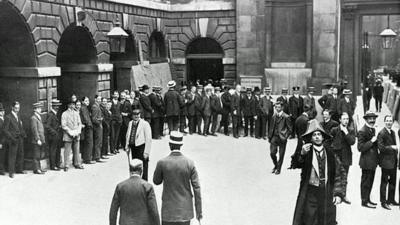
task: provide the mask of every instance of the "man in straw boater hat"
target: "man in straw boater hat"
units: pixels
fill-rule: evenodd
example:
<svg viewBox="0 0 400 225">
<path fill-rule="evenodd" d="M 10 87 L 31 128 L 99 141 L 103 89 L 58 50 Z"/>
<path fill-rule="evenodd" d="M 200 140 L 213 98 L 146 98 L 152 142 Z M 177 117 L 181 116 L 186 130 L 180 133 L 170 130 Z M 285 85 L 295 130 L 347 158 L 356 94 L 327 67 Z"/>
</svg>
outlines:
<svg viewBox="0 0 400 225">
<path fill-rule="evenodd" d="M 341 203 L 343 195 L 343 187 L 342 182 L 343 168 L 340 163 L 340 161 L 334 153 L 324 147 L 324 141 L 330 137 L 319 124 L 316 119 L 310 121 L 307 132 L 303 136 L 307 144 L 303 145 L 301 152 L 296 158 L 297 162 L 296 164 L 298 168 L 302 169 L 300 187 L 294 214 L 293 225 L 336 225 L 336 205 Z"/>
<path fill-rule="evenodd" d="M 183 144 L 183 134 L 174 130 L 170 135 L 169 145 L 171 151 L 170 155 L 158 161 L 154 174 L 153 179 L 154 184 L 159 185 L 163 182 L 162 205 L 162 225 L 190 225 L 190 220 L 194 217 L 193 208 L 193 194 L 196 213 L 196 217 L 199 222 L 202 218 L 202 202 L 201 197 L 200 184 L 197 171 L 193 161 L 184 156 L 181 152 L 181 148 Z"/>
<path fill-rule="evenodd" d="M 59 114 L 59 109 L 62 104 L 59 100 L 55 99 L 51 101 L 51 110 L 48 112 L 45 125 L 46 133 L 46 139 L 48 144 L 49 152 L 50 165 L 50 169 L 58 171 L 60 166 L 60 150 L 62 139 L 62 132 Z"/>
<path fill-rule="evenodd" d="M 138 159 L 130 159 L 129 164 L 130 178 L 118 184 L 115 190 L 110 209 L 109 216 L 109 225 L 117 225 L 117 217 L 118 211 L 120 211 L 119 222 L 120 225 L 138 224 L 145 225 L 160 225 L 160 220 L 157 205 L 155 193 L 152 185 L 141 178 L 143 170 L 143 162 Z"/>
<path fill-rule="evenodd" d="M 41 115 L 43 104 L 40 102 L 38 102 L 33 104 L 33 114 L 30 120 L 30 126 L 32 135 L 33 155 L 33 170 L 35 174 L 44 174 L 44 171 L 41 170 L 40 162 L 42 149 L 45 144 L 45 137 L 44 128 Z"/>
<path fill-rule="evenodd" d="M 183 107 L 184 103 L 181 98 L 179 93 L 175 90 L 176 82 L 172 80 L 168 82 L 168 86 L 169 90 L 165 93 L 164 100 L 165 103 L 166 117 L 168 125 L 169 132 L 173 131 L 177 131 L 179 128 L 179 122 L 180 108 Z"/>
<path fill-rule="evenodd" d="M 132 159 L 139 159 L 143 161 L 143 179 L 147 181 L 148 171 L 148 164 L 152 141 L 152 136 L 150 124 L 145 120 L 140 117 L 140 109 L 136 109 L 132 111 L 132 119 L 129 123 L 126 135 L 126 144 L 124 147 L 128 154 L 131 153 Z"/>
<path fill-rule="evenodd" d="M 285 155 L 287 140 L 292 132 L 292 128 L 293 129 L 290 117 L 283 111 L 281 102 L 277 101 L 275 104 L 275 108 L 276 112 L 272 117 L 271 122 L 271 126 L 269 127 L 268 138 L 270 145 L 270 155 L 274 165 L 272 172 L 279 176 Z M 279 161 L 276 155 L 279 150 Z"/>
<path fill-rule="evenodd" d="M 371 201 L 370 196 L 371 191 L 373 186 L 376 168 L 378 164 L 379 155 L 377 138 L 378 134 L 375 127 L 376 118 L 379 116 L 370 111 L 367 111 L 363 117 L 366 122 L 364 126 L 359 130 L 358 135 L 358 143 L 357 147 L 361 154 L 360 153 L 359 165 L 362 171 L 361 182 L 360 186 L 361 190 L 361 203 L 363 207 L 372 208 L 376 208 L 377 204 Z"/>
</svg>

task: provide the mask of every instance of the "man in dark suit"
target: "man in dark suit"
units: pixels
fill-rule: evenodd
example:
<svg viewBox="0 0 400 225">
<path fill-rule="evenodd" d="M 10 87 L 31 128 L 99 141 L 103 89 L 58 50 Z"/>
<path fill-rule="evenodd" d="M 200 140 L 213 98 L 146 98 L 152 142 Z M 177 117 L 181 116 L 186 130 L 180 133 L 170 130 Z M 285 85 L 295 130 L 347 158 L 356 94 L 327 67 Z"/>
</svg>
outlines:
<svg viewBox="0 0 400 225">
<path fill-rule="evenodd" d="M 193 85 L 187 93 L 186 92 L 185 98 L 187 110 L 188 118 L 189 134 L 192 134 L 196 132 L 196 112 L 195 103 L 196 91 L 196 87 L 194 86 Z"/>
<path fill-rule="evenodd" d="M 33 110 L 34 112 L 30 120 L 30 126 L 32 135 L 33 155 L 33 167 L 34 174 L 44 174 L 44 173 L 41 169 L 40 163 L 41 155 L 42 148 L 46 142 L 45 141 L 44 127 L 42 122 L 41 113 L 43 105 L 39 102 L 33 104 Z"/>
<path fill-rule="evenodd" d="M 180 90 L 180 94 L 181 102 L 183 102 L 183 104 L 180 109 L 179 120 L 179 130 L 180 132 L 185 134 L 187 133 L 185 130 L 187 125 L 186 124 L 186 118 L 188 114 L 187 106 L 186 102 L 187 104 L 186 94 L 187 90 L 187 86 L 182 86 Z"/>
<path fill-rule="evenodd" d="M 264 124 L 262 119 L 263 111 L 262 113 L 261 103 L 262 99 L 261 96 L 261 92 L 260 88 L 256 86 L 254 89 L 255 110 L 255 133 L 255 138 L 259 139 L 264 136 L 263 135 L 262 133 L 264 128 L 265 131 L 266 124 Z"/>
<path fill-rule="evenodd" d="M 317 114 L 315 102 L 315 99 L 313 95 L 314 93 L 315 88 L 311 86 L 307 88 L 307 94 L 303 99 L 303 105 L 307 105 L 311 107 L 312 113 L 310 114 L 310 118 L 315 118 L 315 117 Z"/>
<path fill-rule="evenodd" d="M 151 106 L 154 110 L 152 114 L 151 124 L 152 132 L 152 137 L 155 139 L 161 139 L 161 134 L 160 132 L 163 126 L 163 119 L 165 111 L 165 108 L 163 99 L 161 95 L 161 87 L 157 86 L 153 86 L 153 93 L 151 93 L 149 97 L 151 102 Z"/>
<path fill-rule="evenodd" d="M 6 139 L 4 133 L 4 117 L 5 111 L 1 102 L 0 104 L 0 175 L 5 175 L 5 159 L 6 153 L 5 155 L 6 149 Z"/>
<path fill-rule="evenodd" d="M 347 180 L 349 168 L 352 164 L 352 153 L 351 146 L 355 144 L 355 130 L 349 126 L 349 115 L 345 112 L 341 114 L 339 126 L 332 128 L 331 132 L 332 138 L 331 148 L 341 161 L 342 165 L 345 170 L 343 181 L 343 189 L 344 193 L 343 202 L 347 204 L 351 204 L 350 200 L 346 197 L 347 189 Z"/>
<path fill-rule="evenodd" d="M 8 154 L 8 158 L 9 176 L 13 178 L 15 172 L 23 174 L 27 173 L 23 170 L 24 164 L 24 147 L 23 143 L 25 137 L 26 139 L 26 134 L 21 120 L 19 116 L 20 106 L 20 102 L 12 102 L 12 112 L 5 117 L 4 126 L 4 134 L 8 141 L 9 150 Z"/>
<path fill-rule="evenodd" d="M 174 81 L 169 81 L 168 83 L 168 87 L 169 89 L 167 93 L 166 92 L 164 98 L 166 113 L 166 117 L 168 125 L 169 132 L 173 131 L 174 129 L 176 132 L 179 128 L 179 119 L 180 109 L 183 105 L 184 103 L 181 98 L 179 93 L 175 90 L 176 82 Z"/>
<path fill-rule="evenodd" d="M 143 93 L 140 98 L 140 103 L 142 107 L 142 115 L 145 120 L 151 124 L 151 121 L 152 115 L 154 112 L 154 108 L 153 110 L 150 98 L 150 89 L 148 85 L 143 85 L 142 88 Z"/>
<path fill-rule="evenodd" d="M 50 169 L 58 171 L 60 166 L 60 149 L 62 141 L 62 132 L 59 112 L 59 108 L 61 104 L 59 100 L 52 100 L 51 104 L 51 108 L 50 112 L 48 112 L 45 125 L 46 133 L 46 138 L 48 145 L 49 149 Z"/>
<path fill-rule="evenodd" d="M 118 99 L 119 95 L 118 91 L 114 91 L 111 102 L 111 108 L 110 110 L 112 115 L 111 120 L 111 124 L 110 145 L 110 152 L 116 154 L 118 151 L 118 144 L 119 140 L 120 130 L 122 123 L 121 105 Z"/>
<path fill-rule="evenodd" d="M 117 217 L 118 211 L 120 212 L 119 221 L 119 225 L 129 225 L 133 224 L 148 225 L 160 225 L 160 220 L 157 205 L 156 198 L 153 187 L 151 184 L 141 178 L 143 167 L 142 161 L 138 159 L 132 159 L 129 164 L 130 178 L 118 184 L 115 190 L 110 209 L 109 218 L 109 225 L 117 225 Z"/>
<path fill-rule="evenodd" d="M 120 95 L 120 110 L 122 117 L 122 123 L 120 129 L 120 135 L 119 140 L 122 147 L 124 147 L 126 144 L 126 135 L 128 127 L 128 125 L 131 119 L 132 110 L 132 106 L 130 102 L 127 100 L 126 99 L 126 94 L 125 92 L 121 92 Z M 118 149 L 118 144 L 116 146 Z"/>
<path fill-rule="evenodd" d="M 322 111 L 323 120 L 324 121 L 320 122 L 321 127 L 324 129 L 327 134 L 331 135 L 331 131 L 333 127 L 335 127 L 339 126 L 339 123 L 334 120 L 331 119 L 332 114 L 331 113 L 328 109 L 326 109 Z M 326 140 L 325 139 L 324 145 L 328 147 L 326 148 L 330 148 L 331 147 L 332 139 L 330 138 Z"/>
<path fill-rule="evenodd" d="M 297 145 L 294 153 L 291 157 L 291 166 L 288 168 L 291 169 L 298 168 L 296 167 L 298 166 L 293 164 L 296 163 L 296 160 L 301 151 L 303 144 L 303 140 L 302 135 L 307 131 L 308 123 L 311 117 L 313 112 L 311 106 L 307 105 L 304 105 L 304 112 L 296 119 L 294 128 L 297 136 Z"/>
<path fill-rule="evenodd" d="M 382 170 L 380 190 L 380 198 L 381 204 L 383 208 L 389 210 L 391 209 L 389 205 L 394 205 L 398 207 L 399 203 L 395 201 L 395 192 L 397 172 L 398 158 L 398 148 L 396 144 L 396 139 L 394 131 L 392 130 L 393 120 L 392 115 L 388 115 L 384 117 L 385 127 L 380 131 L 377 138 L 378 146 L 380 153 L 380 157 L 379 164 Z M 388 188 L 388 196 L 385 194 Z"/>
<path fill-rule="evenodd" d="M 331 112 L 332 116 L 332 119 L 338 122 L 339 122 L 338 104 L 339 102 L 338 89 L 337 87 L 333 87 L 332 90 L 332 95 L 329 97 L 328 98 L 326 102 L 325 107 L 327 109 Z"/>
<path fill-rule="evenodd" d="M 290 117 L 285 113 L 283 111 L 281 102 L 277 101 L 275 104 L 275 108 L 276 112 L 272 117 L 271 121 L 271 125 L 269 128 L 269 132 L 268 137 L 270 144 L 270 155 L 274 164 L 274 168 L 273 168 L 272 172 L 279 176 L 285 155 L 287 140 L 291 133 L 293 128 Z M 276 155 L 279 149 L 279 162 Z"/>
<path fill-rule="evenodd" d="M 203 135 L 206 136 L 210 134 L 209 129 L 210 129 L 210 125 L 211 113 L 212 113 L 211 108 L 211 102 L 212 86 L 206 86 L 205 91 L 205 95 L 203 96 L 202 105 L 202 112 L 204 124 L 203 131 Z"/>
<path fill-rule="evenodd" d="M 88 164 L 92 164 L 94 163 L 93 158 L 93 126 L 90 112 L 88 108 L 90 103 L 89 98 L 85 96 L 85 97 L 82 98 L 82 105 L 79 111 L 80 116 L 83 128 L 82 131 L 81 145 L 81 149 L 83 161 L 83 163 Z"/>
<path fill-rule="evenodd" d="M 281 96 L 277 98 L 277 101 L 281 102 L 282 106 L 284 112 L 289 115 L 290 114 L 289 111 L 289 102 L 288 104 L 289 100 L 288 93 L 288 88 L 282 88 L 281 92 Z"/>
<path fill-rule="evenodd" d="M 343 112 L 346 112 L 349 116 L 349 126 L 350 126 L 354 127 L 353 118 L 354 112 L 356 105 L 354 101 L 353 101 L 351 97 L 352 93 L 351 90 L 347 89 L 344 89 L 343 92 L 343 98 L 339 100 L 338 107 L 338 112 L 340 116 Z"/>
<path fill-rule="evenodd" d="M 319 97 L 318 102 L 323 110 L 327 109 L 327 108 L 326 104 L 329 98 L 332 97 L 333 86 L 334 85 L 330 83 L 326 83 L 322 85 L 328 89 L 326 94 L 324 94 L 320 99 Z"/>
<path fill-rule="evenodd" d="M 180 150 L 183 143 L 183 135 L 180 133 L 175 131 L 170 133 L 170 139 L 169 144 L 171 151 L 170 155 L 158 161 L 157 165 L 154 172 L 153 179 L 154 184 L 159 185 L 163 183 L 162 206 L 162 225 L 190 225 L 190 220 L 194 217 L 193 208 L 193 195 L 194 195 L 196 215 L 198 221 L 202 220 L 202 204 L 200 186 L 198 174 L 194 162 L 183 155 Z"/>
<path fill-rule="evenodd" d="M 373 87 L 373 94 L 375 101 L 376 112 L 381 112 L 382 102 L 383 95 L 384 89 L 380 80 L 379 79 L 376 83 L 376 86 Z"/>
<path fill-rule="evenodd" d="M 232 94 L 231 99 L 231 107 L 232 123 L 233 137 L 235 138 L 239 138 L 239 125 L 241 114 L 241 97 L 240 90 L 241 92 L 241 87 L 240 85 L 236 85 L 236 88 L 234 93 Z"/>
<path fill-rule="evenodd" d="M 293 126 L 294 124 L 294 129 L 292 135 L 291 133 L 291 138 L 294 138 L 295 135 L 294 130 L 296 129 L 295 126 L 295 121 L 297 118 L 297 117 L 301 115 L 303 111 L 303 99 L 300 95 L 300 87 L 298 86 L 296 86 L 292 88 L 293 92 L 293 94 L 289 99 L 289 115 L 291 118 Z"/>
<path fill-rule="evenodd" d="M 246 95 L 242 98 L 241 105 L 242 113 L 244 120 L 245 124 L 244 125 L 244 137 L 247 137 L 249 133 L 248 132 L 250 128 L 250 136 L 254 138 L 254 118 L 256 115 L 256 109 L 255 100 L 252 94 L 252 89 L 247 87 L 246 91 Z"/>
<path fill-rule="evenodd" d="M 224 134 L 228 136 L 229 134 L 229 116 L 231 109 L 231 95 L 229 92 L 229 87 L 227 86 L 224 87 L 224 92 L 221 96 L 221 101 L 223 106 L 222 111 L 221 128 L 222 126 L 224 130 Z"/>
<path fill-rule="evenodd" d="M 361 198 L 363 207 L 372 208 L 376 208 L 377 204 L 371 201 L 370 196 L 371 191 L 373 186 L 376 168 L 378 164 L 378 150 L 377 133 L 374 127 L 376 120 L 377 115 L 373 112 L 367 111 L 364 117 L 366 124 L 359 130 L 358 135 L 358 143 L 357 147 L 361 154 L 360 156 L 359 165 L 362 170 L 361 182 L 360 186 L 361 190 Z"/>
<path fill-rule="evenodd" d="M 211 121 L 212 124 L 211 129 L 211 135 L 214 136 L 218 136 L 214 133 L 220 128 L 220 123 L 223 105 L 222 106 L 221 96 L 221 92 L 220 94 L 221 88 L 219 87 L 215 87 L 215 91 L 211 96 L 211 112 L 212 110 Z"/>
<path fill-rule="evenodd" d="M 111 125 L 111 110 L 110 112 L 111 106 L 111 102 L 108 102 L 107 98 L 102 97 L 102 102 L 100 106 L 102 112 L 103 118 L 102 124 L 103 128 L 103 132 L 102 145 L 101 155 L 104 157 L 109 155 L 110 151 L 110 144 L 109 139 L 110 141 Z"/>
<path fill-rule="evenodd" d="M 100 107 L 101 102 L 101 98 L 102 99 L 100 95 L 95 95 L 95 101 L 91 108 L 91 116 L 93 127 L 93 144 L 94 142 L 93 159 L 97 162 L 102 162 L 101 159 L 107 159 L 107 158 L 101 155 L 102 146 L 103 140 L 103 125 L 102 123 L 104 118 Z"/>
<path fill-rule="evenodd" d="M 269 87 L 265 87 L 264 90 L 264 96 L 261 98 L 260 103 L 260 107 L 262 112 L 261 119 L 261 137 L 262 135 L 263 139 L 267 139 L 267 133 L 271 124 L 271 119 L 273 115 L 274 111 L 273 112 L 274 105 L 273 107 L 272 97 L 270 96 L 271 88 Z M 280 99 L 283 100 L 283 97 Z"/>
<path fill-rule="evenodd" d="M 198 85 L 197 88 L 197 92 L 195 95 L 195 100 L 194 98 L 195 104 L 194 102 L 195 106 L 196 117 L 197 133 L 200 135 L 202 135 L 202 131 L 201 126 L 203 118 L 201 117 L 203 117 L 202 112 L 203 114 L 203 107 L 202 109 L 203 103 L 203 98 L 204 96 L 203 91 L 203 87 L 202 85 Z"/>
</svg>

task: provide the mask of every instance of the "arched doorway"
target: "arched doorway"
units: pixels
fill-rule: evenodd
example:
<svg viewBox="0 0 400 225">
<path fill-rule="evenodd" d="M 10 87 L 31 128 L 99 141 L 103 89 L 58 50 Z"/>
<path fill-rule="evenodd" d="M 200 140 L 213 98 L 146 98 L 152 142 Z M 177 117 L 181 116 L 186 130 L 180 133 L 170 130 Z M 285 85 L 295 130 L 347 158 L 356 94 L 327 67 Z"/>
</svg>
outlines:
<svg viewBox="0 0 400 225">
<path fill-rule="evenodd" d="M 224 55 L 223 49 L 217 41 L 211 38 L 197 38 L 191 42 L 188 46 L 186 51 L 187 67 L 187 81 L 195 82 L 196 80 L 205 81 L 209 79 L 218 80 L 224 77 L 224 72 L 222 60 Z"/>
<path fill-rule="evenodd" d="M 162 33 L 158 31 L 153 31 L 149 39 L 149 61 L 152 63 L 159 62 L 163 62 L 166 60 L 167 56 L 165 41 L 164 37 Z"/>
</svg>

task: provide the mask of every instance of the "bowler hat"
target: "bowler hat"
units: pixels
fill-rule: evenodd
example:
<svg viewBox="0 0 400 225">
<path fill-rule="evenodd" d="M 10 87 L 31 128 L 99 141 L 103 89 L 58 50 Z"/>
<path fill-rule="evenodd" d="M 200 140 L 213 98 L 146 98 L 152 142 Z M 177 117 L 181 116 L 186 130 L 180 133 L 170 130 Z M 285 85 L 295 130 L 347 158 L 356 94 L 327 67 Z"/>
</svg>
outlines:
<svg viewBox="0 0 400 225">
<path fill-rule="evenodd" d="M 370 118 L 374 118 L 378 117 L 378 115 L 371 111 L 367 111 L 363 117 L 365 119 Z"/>
<path fill-rule="evenodd" d="M 181 87 L 180 90 L 181 91 L 187 90 L 187 86 L 185 85 Z"/>
<path fill-rule="evenodd" d="M 264 91 L 271 91 L 271 88 L 269 87 L 264 87 Z"/>
<path fill-rule="evenodd" d="M 161 90 L 161 87 L 159 86 L 153 86 L 152 89 L 153 91 L 157 91 Z"/>
<path fill-rule="evenodd" d="M 246 92 L 252 92 L 252 88 L 251 87 L 247 87 L 249 88 L 246 88 Z"/>
<path fill-rule="evenodd" d="M 328 89 L 332 87 L 334 85 L 331 83 L 323 83 L 322 86 L 326 87 Z"/>
<path fill-rule="evenodd" d="M 37 103 L 33 103 L 32 105 L 34 109 L 43 107 L 43 104 L 40 102 L 35 102 Z"/>
<path fill-rule="evenodd" d="M 260 88 L 257 86 L 255 87 L 254 88 L 254 92 L 260 92 Z"/>
<path fill-rule="evenodd" d="M 292 87 L 292 90 L 295 91 L 299 91 L 300 89 L 300 87 L 299 86 L 296 86 Z"/>
<path fill-rule="evenodd" d="M 197 84 L 197 89 L 203 89 L 203 85 L 199 84 L 198 86 Z"/>
<path fill-rule="evenodd" d="M 183 145 L 183 134 L 181 132 L 175 131 L 171 131 L 170 136 L 169 144 L 170 143 L 172 144 Z"/>
<path fill-rule="evenodd" d="M 0 111 L 5 111 L 3 107 L 3 105 L 4 104 L 0 103 Z"/>
<path fill-rule="evenodd" d="M 145 85 L 142 86 L 142 91 L 148 90 L 149 88 L 149 86 L 145 84 Z"/>
<path fill-rule="evenodd" d="M 312 134 L 316 131 L 320 131 L 326 140 L 327 139 L 332 137 L 321 127 L 319 123 L 316 119 L 313 119 L 308 122 L 308 127 L 306 132 L 302 135 L 303 139 L 304 140 L 309 142 L 311 139 Z"/>
</svg>

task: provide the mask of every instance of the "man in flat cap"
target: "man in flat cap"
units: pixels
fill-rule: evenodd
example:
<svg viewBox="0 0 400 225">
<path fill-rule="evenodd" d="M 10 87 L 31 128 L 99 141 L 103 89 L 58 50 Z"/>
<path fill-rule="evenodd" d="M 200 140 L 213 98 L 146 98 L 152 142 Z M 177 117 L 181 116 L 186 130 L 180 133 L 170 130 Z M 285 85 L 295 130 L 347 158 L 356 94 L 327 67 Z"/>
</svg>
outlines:
<svg viewBox="0 0 400 225">
<path fill-rule="evenodd" d="M 398 158 L 399 150 L 397 146 L 395 133 L 392 129 L 393 121 L 393 117 L 390 115 L 386 115 L 384 118 L 385 126 L 379 133 L 377 139 L 379 152 L 380 152 L 379 160 L 379 164 L 382 171 L 381 175 L 380 194 L 380 198 L 381 206 L 385 209 L 389 210 L 392 208 L 388 205 L 399 206 L 399 203 L 395 201 L 396 182 L 397 178 Z M 388 195 L 386 194 L 388 189 Z"/>
<path fill-rule="evenodd" d="M 235 138 L 239 138 L 239 126 L 241 115 L 241 92 L 240 94 L 241 89 L 241 85 L 236 85 L 236 88 L 234 93 L 232 94 L 231 99 L 231 107 L 232 123 L 233 137 Z"/>
<path fill-rule="evenodd" d="M 173 131 L 170 135 L 169 145 L 171 151 L 170 155 L 158 161 L 154 174 L 153 179 L 154 184 L 159 185 L 163 183 L 162 206 L 162 225 L 190 225 L 190 220 L 194 217 L 193 208 L 193 194 L 194 196 L 194 204 L 196 213 L 196 217 L 199 222 L 202 218 L 202 204 L 199 177 L 194 162 L 186 157 L 181 152 L 181 148 L 183 144 L 183 135 L 177 131 Z"/>
<path fill-rule="evenodd" d="M 264 90 L 264 95 L 261 99 L 259 104 L 262 112 L 261 117 L 261 136 L 263 139 L 267 139 L 267 133 L 268 129 L 271 125 L 271 119 L 273 115 L 274 111 L 274 104 L 270 95 L 271 89 L 270 87 L 265 87 Z M 283 100 L 283 97 L 278 97 Z"/>
<path fill-rule="evenodd" d="M 360 153 L 359 165 L 362 171 L 361 182 L 360 186 L 361 190 L 361 206 L 369 208 L 376 208 L 377 204 L 371 201 L 370 196 L 371 191 L 373 186 L 376 168 L 378 164 L 379 155 L 377 138 L 378 134 L 375 127 L 376 118 L 378 117 L 376 114 L 370 111 L 367 111 L 364 116 L 365 124 L 358 132 L 358 143 L 357 147 Z"/>
<path fill-rule="evenodd" d="M 44 126 L 43 125 L 41 115 L 42 107 L 43 107 L 42 103 L 38 102 L 33 104 L 33 110 L 34 112 L 30 120 L 30 126 L 32 135 L 33 155 L 33 163 L 34 169 L 33 167 L 34 174 L 44 174 L 44 173 L 41 169 L 40 163 L 42 147 L 44 146 L 45 142 Z"/>
<path fill-rule="evenodd" d="M 224 93 L 221 95 L 222 109 L 221 128 L 222 126 L 224 130 L 224 134 L 227 136 L 229 136 L 229 119 L 231 108 L 231 95 L 229 92 L 230 87 L 228 86 L 224 86 Z"/>
<path fill-rule="evenodd" d="M 300 87 L 298 86 L 296 86 L 292 88 L 293 92 L 293 94 L 289 99 L 289 114 L 292 120 L 292 124 L 294 125 L 294 129 L 293 132 L 296 128 L 295 127 L 295 121 L 297 118 L 297 117 L 301 115 L 303 111 L 304 101 L 302 97 L 300 95 Z M 295 133 L 294 131 L 291 135 L 291 139 L 295 137 Z"/>
<path fill-rule="evenodd" d="M 48 112 L 45 125 L 46 133 L 46 138 L 48 145 L 49 149 L 50 169 L 58 171 L 60 166 L 60 150 L 62 139 L 62 131 L 61 127 L 60 118 L 59 107 L 61 106 L 61 102 L 58 100 L 54 99 L 51 103 L 51 108 L 50 112 Z"/>
<path fill-rule="evenodd" d="M 139 100 L 142 107 L 142 115 L 145 120 L 150 124 L 151 124 L 151 120 L 154 110 L 152 107 L 150 97 L 149 98 L 150 93 L 150 89 L 148 85 L 143 85 L 142 88 L 143 93 L 141 96 L 140 100 Z"/>
<path fill-rule="evenodd" d="M 129 164 L 130 178 L 118 184 L 115 190 L 110 209 L 109 218 L 109 225 L 117 225 L 117 217 L 118 211 L 120 212 L 119 221 L 119 225 L 128 225 L 132 224 L 149 225 L 159 225 L 160 221 L 156 198 L 153 187 L 151 184 L 141 178 L 143 170 L 143 162 L 138 159 L 132 159 Z"/>
<path fill-rule="evenodd" d="M 300 187 L 294 214 L 293 225 L 336 225 L 336 205 L 340 204 L 344 195 L 343 190 L 342 179 L 343 169 L 340 164 L 340 161 L 333 152 L 325 148 L 323 144 L 326 139 L 330 137 L 319 125 L 315 119 L 310 122 L 307 132 L 303 136 L 307 144 L 303 145 L 301 152 L 296 159 L 297 161 L 296 166 L 302 170 L 301 177 Z"/>
<path fill-rule="evenodd" d="M 23 126 L 22 121 L 19 115 L 20 107 L 20 102 L 12 102 L 12 108 L 11 113 L 5 116 L 4 125 L 4 134 L 8 141 L 8 169 L 10 178 L 13 178 L 15 172 L 18 173 L 25 174 L 24 167 L 24 139 L 27 137 Z"/>
<path fill-rule="evenodd" d="M 272 160 L 274 164 L 274 169 L 273 167 L 272 173 L 278 175 L 281 173 L 281 169 L 285 155 L 287 140 L 290 135 L 293 131 L 292 123 L 290 117 L 285 113 L 283 111 L 281 102 L 277 101 L 275 104 L 275 108 L 276 112 L 272 117 L 271 121 L 271 125 L 269 128 L 269 132 L 268 137 L 270 144 L 270 155 Z M 276 155 L 279 150 L 279 161 Z"/>
<path fill-rule="evenodd" d="M 150 124 L 145 120 L 140 118 L 140 112 L 139 108 L 132 111 L 132 120 L 129 122 L 126 137 L 126 144 L 123 148 L 128 152 L 128 156 L 130 152 L 133 159 L 139 159 L 143 161 L 143 179 L 147 181 L 148 171 L 148 163 L 151 149 L 152 141 L 152 136 Z"/>
<path fill-rule="evenodd" d="M 177 131 L 179 128 L 179 121 L 180 109 L 184 104 L 184 103 L 181 98 L 179 93 L 175 90 L 176 82 L 174 81 L 170 81 L 169 80 L 168 85 L 169 90 L 165 93 L 164 98 L 166 113 L 166 117 L 168 125 L 169 132 L 173 131 L 173 130 Z"/>
<path fill-rule="evenodd" d="M 165 112 L 165 107 L 164 103 L 163 98 L 161 95 L 161 87 L 157 86 L 153 86 L 153 92 L 149 96 L 151 103 L 151 107 L 153 108 L 152 119 L 151 118 L 152 137 L 155 139 L 161 139 L 161 136 L 163 128 L 164 123 L 163 125 L 164 120 L 163 119 Z"/>
</svg>

